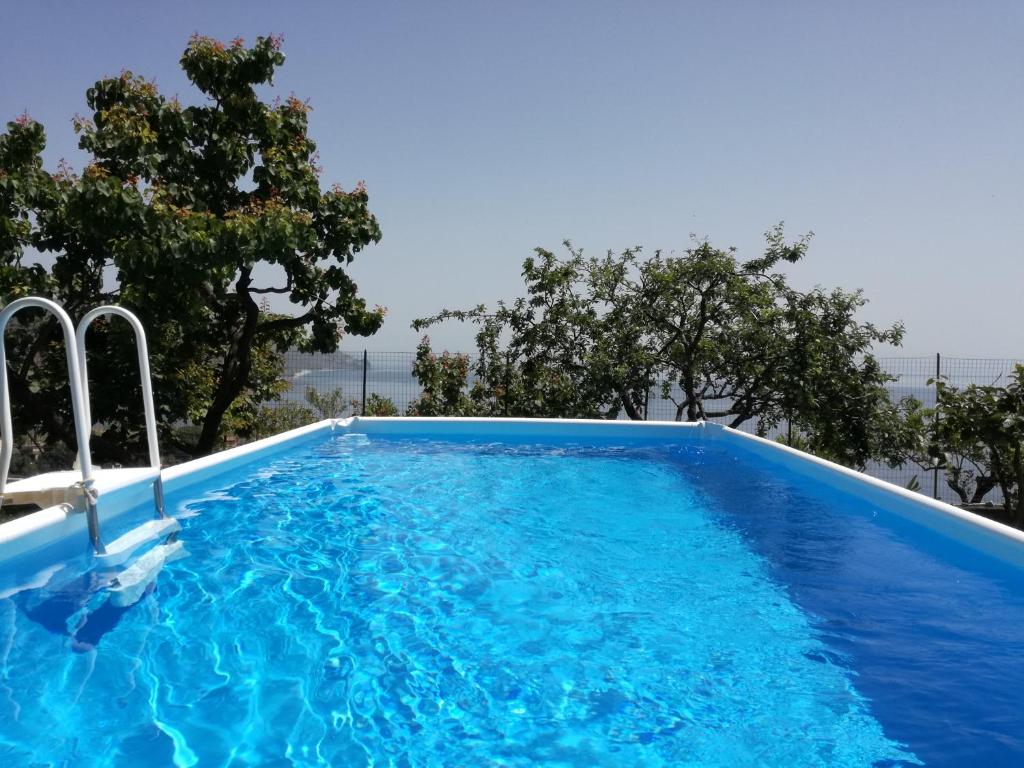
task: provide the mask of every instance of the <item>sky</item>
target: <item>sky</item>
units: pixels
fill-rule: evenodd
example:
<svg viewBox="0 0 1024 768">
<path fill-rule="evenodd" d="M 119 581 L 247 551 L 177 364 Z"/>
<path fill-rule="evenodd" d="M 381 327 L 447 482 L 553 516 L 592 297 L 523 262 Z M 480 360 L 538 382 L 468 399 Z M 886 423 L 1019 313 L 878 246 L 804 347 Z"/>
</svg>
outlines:
<svg viewBox="0 0 1024 768">
<path fill-rule="evenodd" d="M 283 33 L 286 59 L 273 91 L 311 101 L 311 136 L 319 146 L 324 185 L 366 183 L 384 238 L 358 255 L 350 270 L 367 302 L 388 307 L 386 324 L 374 338 L 346 338 L 342 349 L 413 350 L 420 335 L 409 328 L 415 317 L 522 295 L 521 262 L 538 246 L 556 250 L 566 238 L 593 255 L 641 244 L 646 250 L 681 251 L 697 236 L 750 258 L 760 253 L 764 232 L 781 220 L 792 237 L 814 231 L 808 256 L 788 271 L 795 286 L 862 288 L 870 302 L 861 316 L 880 325 L 902 320 L 907 330 L 901 354 L 1024 357 L 1024 7 L 1020 2 L 612 2 L 256 2 L 0 2 L 0 122 L 27 112 L 48 128 L 47 164 L 84 165 L 71 124 L 94 80 L 127 69 L 154 79 L 163 93 L 198 98 L 177 63 L 192 32 L 224 39 Z M 472 330 L 452 323 L 429 331 L 437 348 L 471 350 Z"/>
</svg>

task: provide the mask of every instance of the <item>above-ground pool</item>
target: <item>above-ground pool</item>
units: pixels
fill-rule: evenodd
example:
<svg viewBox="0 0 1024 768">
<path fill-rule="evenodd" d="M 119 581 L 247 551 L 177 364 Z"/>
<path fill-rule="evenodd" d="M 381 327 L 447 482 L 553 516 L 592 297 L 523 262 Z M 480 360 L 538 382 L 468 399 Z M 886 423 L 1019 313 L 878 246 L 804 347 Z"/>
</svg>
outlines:
<svg viewBox="0 0 1024 768">
<path fill-rule="evenodd" d="M 977 525 L 754 440 L 704 428 L 626 429 L 606 424 L 575 432 L 556 424 L 510 427 L 488 423 L 354 420 L 200 471 L 179 470 L 167 483 L 169 509 L 181 519 L 185 557 L 167 565 L 141 599 L 126 608 L 114 605 L 82 537 L 68 557 L 68 541 L 0 563 L 0 765 L 663 766 L 1018 766 L 1024 764 L 1024 574 L 1020 543 L 991 525 Z M 142 508 L 108 523 L 109 536 L 149 513 Z"/>
</svg>

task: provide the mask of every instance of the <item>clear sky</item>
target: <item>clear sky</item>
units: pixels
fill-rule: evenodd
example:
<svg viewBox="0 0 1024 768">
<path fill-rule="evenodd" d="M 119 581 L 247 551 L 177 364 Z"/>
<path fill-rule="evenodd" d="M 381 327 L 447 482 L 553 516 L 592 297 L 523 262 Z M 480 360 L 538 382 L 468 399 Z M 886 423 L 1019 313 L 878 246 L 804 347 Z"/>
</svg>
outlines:
<svg viewBox="0 0 1024 768">
<path fill-rule="evenodd" d="M 794 283 L 864 289 L 871 301 L 864 317 L 880 323 L 905 321 L 905 353 L 1024 357 L 1024 2 L 969 2 L 471 2 L 57 2 L 0 0 L 0 121 L 27 111 L 49 129 L 48 163 L 82 164 L 70 118 L 85 110 L 84 92 L 98 77 L 128 69 L 155 79 L 163 92 L 195 97 L 176 64 L 191 32 L 225 38 L 283 32 L 287 61 L 276 80 L 277 91 L 312 101 L 311 134 L 319 144 L 325 184 L 365 181 L 385 238 L 357 258 L 352 271 L 368 301 L 390 308 L 385 328 L 365 345 L 378 350 L 412 350 L 417 339 L 408 322 L 444 307 L 468 306 L 520 293 L 519 265 L 535 246 L 554 248 L 566 237 L 594 253 L 640 244 L 651 250 L 686 248 L 691 232 L 753 257 L 766 229 L 783 219 L 790 233 L 816 232 L 807 261 L 790 269 Z M 472 334 L 453 325 L 431 333 L 438 346 L 469 349 Z M 342 347 L 361 350 L 363 339 L 349 339 Z"/>
</svg>

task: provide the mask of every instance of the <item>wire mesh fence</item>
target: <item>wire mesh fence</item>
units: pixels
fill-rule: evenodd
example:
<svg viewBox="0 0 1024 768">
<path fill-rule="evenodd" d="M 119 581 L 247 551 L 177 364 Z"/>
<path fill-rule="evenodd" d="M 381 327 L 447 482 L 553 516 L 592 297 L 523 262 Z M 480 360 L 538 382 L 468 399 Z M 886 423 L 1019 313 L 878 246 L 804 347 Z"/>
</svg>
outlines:
<svg viewBox="0 0 1024 768">
<path fill-rule="evenodd" d="M 415 352 L 338 352 L 331 354 L 311 354 L 292 351 L 287 353 L 285 375 L 291 386 L 281 401 L 305 402 L 309 390 L 326 393 L 341 389 L 352 414 L 359 414 L 372 395 L 390 400 L 400 414 L 405 414 L 410 406 L 422 393 L 422 387 L 413 373 Z M 973 384 L 998 386 L 1006 383 L 1015 366 L 1024 360 L 1007 358 L 954 358 L 935 355 L 918 357 L 878 357 L 880 365 L 895 378 L 889 385 L 890 396 L 896 401 L 913 396 L 929 408 L 936 404 L 936 390 L 933 380 L 940 377 L 951 386 L 961 387 Z M 894 468 L 873 463 L 867 469 L 868 474 L 905 487 L 914 487 L 923 493 L 947 501 L 958 501 L 956 495 L 946 484 L 942 473 L 910 463 Z M 647 413 L 651 420 L 676 420 L 676 404 L 652 388 Z M 741 430 L 753 432 L 758 425 L 752 420 L 740 425 Z M 767 435 L 774 439 L 786 428 L 781 425 Z M 468 354 L 471 369 L 477 358 L 475 354 Z M 729 418 L 713 418 L 712 421 L 727 423 Z M 988 499 L 998 502 L 999 497 L 991 493 Z"/>
</svg>

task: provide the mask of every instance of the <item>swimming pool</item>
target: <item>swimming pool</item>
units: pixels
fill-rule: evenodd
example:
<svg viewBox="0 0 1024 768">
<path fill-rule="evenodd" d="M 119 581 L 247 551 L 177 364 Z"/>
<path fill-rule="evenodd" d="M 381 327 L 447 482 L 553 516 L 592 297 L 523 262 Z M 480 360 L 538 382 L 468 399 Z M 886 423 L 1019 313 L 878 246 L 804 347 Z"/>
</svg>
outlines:
<svg viewBox="0 0 1024 768">
<path fill-rule="evenodd" d="M 0 564 L 8 583 L 49 582 L 38 588 L 0 591 L 0 765 L 193 765 L 1019 765 L 1024 757 L 1019 691 L 1024 689 L 1024 583 L 1019 542 L 914 507 L 901 496 L 798 461 L 753 441 L 725 439 L 704 429 L 637 429 L 357 420 L 249 455 L 249 463 L 180 470 L 167 482 L 169 507 L 181 518 L 185 557 L 167 565 L 152 588 L 130 608 L 113 607 L 85 553 L 41 570 L 39 554 Z"/>
</svg>

